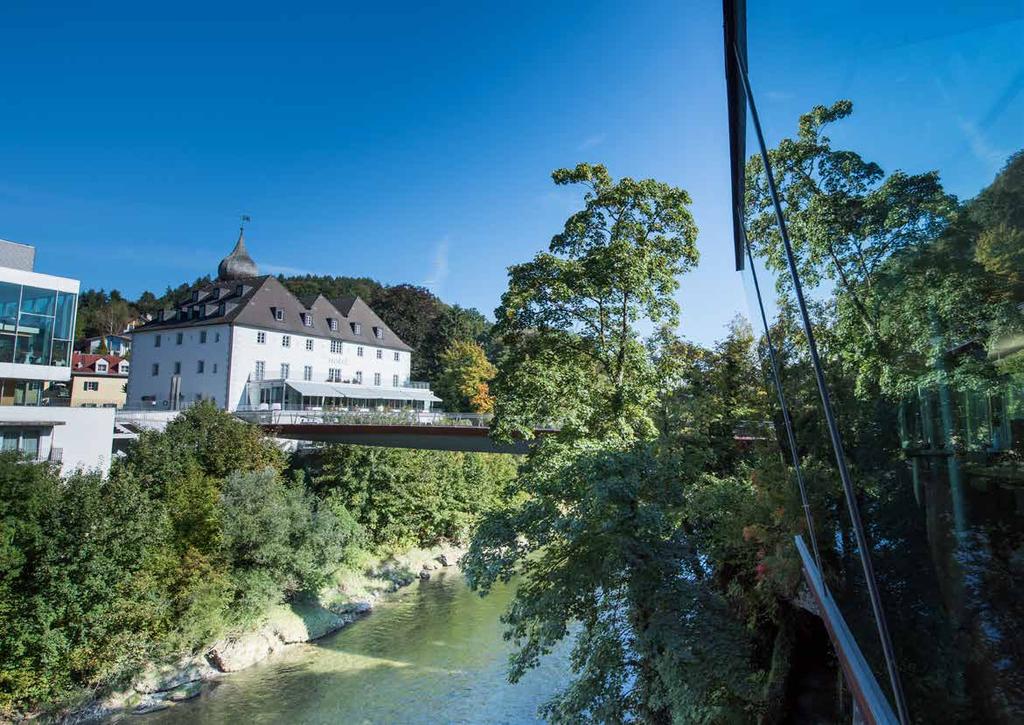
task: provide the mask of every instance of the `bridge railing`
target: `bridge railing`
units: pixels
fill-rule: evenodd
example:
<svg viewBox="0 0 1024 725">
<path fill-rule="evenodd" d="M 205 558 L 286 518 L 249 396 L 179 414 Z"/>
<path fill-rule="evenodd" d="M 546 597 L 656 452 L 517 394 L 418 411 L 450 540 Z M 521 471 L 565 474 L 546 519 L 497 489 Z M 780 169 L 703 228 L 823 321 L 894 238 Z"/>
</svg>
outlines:
<svg viewBox="0 0 1024 725">
<path fill-rule="evenodd" d="M 454 426 L 481 427 L 488 427 L 492 418 L 491 414 L 431 412 L 427 411 L 397 410 L 373 411 L 289 409 L 285 407 L 273 410 L 240 408 L 234 412 L 236 416 L 248 422 L 264 425 L 311 424 L 388 425 Z"/>
</svg>

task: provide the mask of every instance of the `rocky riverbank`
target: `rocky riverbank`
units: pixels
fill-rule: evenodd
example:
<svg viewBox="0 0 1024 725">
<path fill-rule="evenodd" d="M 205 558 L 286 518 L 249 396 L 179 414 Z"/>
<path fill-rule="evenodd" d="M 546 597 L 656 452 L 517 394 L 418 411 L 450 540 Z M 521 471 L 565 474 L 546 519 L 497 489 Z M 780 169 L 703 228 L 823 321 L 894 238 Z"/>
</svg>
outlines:
<svg viewBox="0 0 1024 725">
<path fill-rule="evenodd" d="M 199 695 L 205 682 L 216 680 L 256 664 L 291 645 L 315 640 L 337 631 L 370 612 L 380 598 L 419 579 L 428 579 L 433 571 L 455 565 L 464 552 L 455 546 L 441 546 L 430 549 L 418 549 L 377 561 L 353 571 L 339 573 L 337 585 L 321 593 L 319 598 L 277 605 L 269 611 L 259 627 L 228 636 L 214 643 L 202 653 L 173 662 L 151 664 L 126 688 L 99 699 L 83 709 L 64 715 L 59 722 L 77 724 L 119 719 L 165 709 Z"/>
</svg>

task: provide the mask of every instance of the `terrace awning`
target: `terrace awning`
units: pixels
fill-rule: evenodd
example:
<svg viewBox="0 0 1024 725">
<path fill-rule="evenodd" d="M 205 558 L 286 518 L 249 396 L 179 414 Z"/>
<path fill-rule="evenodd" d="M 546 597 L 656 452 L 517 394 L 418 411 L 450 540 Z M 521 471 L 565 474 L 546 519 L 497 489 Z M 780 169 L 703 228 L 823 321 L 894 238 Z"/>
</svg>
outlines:
<svg viewBox="0 0 1024 725">
<path fill-rule="evenodd" d="M 341 383 L 325 383 L 305 381 L 295 381 L 287 380 L 286 384 L 301 395 L 312 397 L 339 398 L 375 400 L 397 400 L 408 401 L 441 402 L 439 398 L 426 388 L 416 388 L 375 386 Z"/>
</svg>

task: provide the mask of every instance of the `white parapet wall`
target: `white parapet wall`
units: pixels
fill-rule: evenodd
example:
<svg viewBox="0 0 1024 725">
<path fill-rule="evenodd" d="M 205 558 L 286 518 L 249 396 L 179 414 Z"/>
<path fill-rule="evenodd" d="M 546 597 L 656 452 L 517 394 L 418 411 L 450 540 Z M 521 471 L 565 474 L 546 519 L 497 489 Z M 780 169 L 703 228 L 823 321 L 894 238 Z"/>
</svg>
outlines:
<svg viewBox="0 0 1024 725">
<path fill-rule="evenodd" d="M 80 408 L 37 406 L 0 406 L 0 429 L 15 427 L 40 431 L 38 457 L 41 461 L 59 459 L 62 474 L 67 475 L 79 469 L 88 471 L 97 470 L 106 475 L 109 471 L 112 455 L 115 408 Z"/>
</svg>

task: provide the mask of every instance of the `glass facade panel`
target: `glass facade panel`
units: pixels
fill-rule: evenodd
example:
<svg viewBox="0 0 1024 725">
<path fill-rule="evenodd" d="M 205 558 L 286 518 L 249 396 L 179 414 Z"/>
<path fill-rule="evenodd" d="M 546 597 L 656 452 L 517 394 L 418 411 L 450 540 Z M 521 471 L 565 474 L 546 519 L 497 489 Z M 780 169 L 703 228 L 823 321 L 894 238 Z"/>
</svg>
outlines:
<svg viewBox="0 0 1024 725">
<path fill-rule="evenodd" d="M 770 3 L 747 5 L 747 67 L 790 245 L 787 250 L 749 108 L 740 216 L 754 254 L 753 268 L 760 276 L 760 297 L 747 285 L 762 352 L 770 331 L 778 350 L 778 383 L 786 396 L 804 469 L 824 575 L 877 680 L 896 708 L 901 690 L 912 722 L 1020 722 L 1024 714 L 1024 486 L 1024 336 L 1024 96 L 1018 93 L 1020 20 L 993 6 L 951 6 L 915 19 L 896 6 L 875 6 L 869 14 L 858 4 L 839 2 L 804 13 L 781 13 Z M 806 315 L 818 344 L 820 366 L 808 344 L 796 288 L 803 285 Z M 839 28 L 825 53 L 815 53 L 807 42 L 824 27 Z M 841 486 L 841 462 L 851 471 L 854 511 Z M 822 371 L 832 405 L 825 411 L 818 392 L 816 370 Z M 840 433 L 838 455 L 825 422 L 832 412 Z M 894 651 L 886 657 L 879 622 L 886 623 Z M 871 582 L 877 583 L 882 617 L 872 611 Z M 860 551 L 854 514 L 859 511 L 866 546 Z M 758 301 L 766 307 L 767 329 L 759 322 Z M 779 434 L 788 461 L 790 444 Z"/>
<path fill-rule="evenodd" d="M 57 298 L 54 332 L 55 339 L 69 340 L 73 339 L 74 333 L 73 327 L 76 308 L 77 295 L 59 292 Z"/>
<path fill-rule="evenodd" d="M 17 341 L 15 353 L 15 362 L 24 364 L 49 365 L 52 346 L 53 318 L 41 315 L 29 314 L 22 312 L 19 318 Z"/>
<path fill-rule="evenodd" d="M 0 332 L 14 333 L 16 329 L 20 301 L 21 289 L 20 285 L 4 282 L 0 282 Z"/>
<path fill-rule="evenodd" d="M 53 290 L 28 286 L 23 286 L 22 291 L 21 312 L 42 315 L 53 316 L 55 312 L 56 296 L 57 293 Z"/>
</svg>

